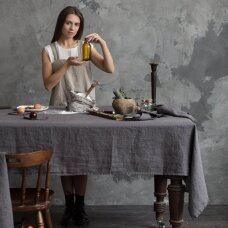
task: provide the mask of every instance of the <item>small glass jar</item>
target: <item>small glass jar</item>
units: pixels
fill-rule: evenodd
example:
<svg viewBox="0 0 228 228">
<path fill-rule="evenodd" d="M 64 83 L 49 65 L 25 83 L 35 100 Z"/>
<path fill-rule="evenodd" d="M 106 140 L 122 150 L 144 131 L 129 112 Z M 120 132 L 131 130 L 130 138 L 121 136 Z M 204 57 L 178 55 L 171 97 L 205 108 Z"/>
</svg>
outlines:
<svg viewBox="0 0 228 228">
<path fill-rule="evenodd" d="M 152 99 L 143 99 L 141 102 L 140 107 L 142 110 L 150 111 L 154 110 L 153 109 Z"/>
<path fill-rule="evenodd" d="M 83 61 L 86 61 L 91 60 L 91 44 L 86 40 L 88 39 L 85 39 L 83 44 L 82 47 L 82 57 Z"/>
</svg>

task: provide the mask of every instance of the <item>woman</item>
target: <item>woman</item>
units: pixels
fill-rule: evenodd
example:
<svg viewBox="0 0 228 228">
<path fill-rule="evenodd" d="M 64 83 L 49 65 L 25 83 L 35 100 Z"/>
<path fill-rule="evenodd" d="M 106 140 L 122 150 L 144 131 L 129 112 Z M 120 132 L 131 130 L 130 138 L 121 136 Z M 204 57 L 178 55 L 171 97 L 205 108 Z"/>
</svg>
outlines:
<svg viewBox="0 0 228 228">
<path fill-rule="evenodd" d="M 91 84 L 92 78 L 90 67 L 90 61 L 86 62 L 81 59 L 80 54 L 80 40 L 82 36 L 84 27 L 84 19 L 82 13 L 76 7 L 68 6 L 61 11 L 58 17 L 53 37 L 50 45 L 47 45 L 42 52 L 42 72 L 44 85 L 47 90 L 51 91 L 50 105 L 67 105 L 69 90 L 84 92 L 87 91 Z M 87 177 L 86 175 L 76 175 L 74 176 L 62 176 L 61 181 L 65 197 L 65 210 L 61 222 L 63 225 L 67 225 L 70 220 L 73 219 L 76 225 L 82 226 L 88 224 L 89 220 L 84 208 L 84 196 L 86 191 Z M 112 57 L 104 39 L 96 33 L 91 33 L 84 38 L 89 42 L 99 44 L 103 53 L 101 54 L 97 51 L 93 44 L 91 50 L 91 62 L 97 67 L 103 71 L 110 73 L 114 73 L 114 65 Z M 92 98 L 94 98 L 94 94 L 91 94 Z"/>
</svg>

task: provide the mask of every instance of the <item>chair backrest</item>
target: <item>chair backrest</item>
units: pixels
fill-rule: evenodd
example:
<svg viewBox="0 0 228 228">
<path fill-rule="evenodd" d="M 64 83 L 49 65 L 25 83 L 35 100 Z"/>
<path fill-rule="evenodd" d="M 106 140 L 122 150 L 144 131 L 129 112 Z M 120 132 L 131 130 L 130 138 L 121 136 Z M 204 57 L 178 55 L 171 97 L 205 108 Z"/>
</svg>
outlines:
<svg viewBox="0 0 228 228">
<path fill-rule="evenodd" d="M 26 173 L 27 169 L 33 168 L 37 168 L 38 170 L 37 175 L 36 188 L 35 198 L 33 203 L 38 204 L 40 200 L 40 194 L 42 186 L 43 180 L 42 180 L 44 175 L 45 177 L 44 183 L 45 193 L 45 201 L 49 201 L 49 196 L 50 174 L 50 160 L 52 156 L 53 152 L 53 148 L 49 148 L 46 150 L 40 150 L 31 152 L 15 153 L 14 154 L 10 153 L 6 154 L 6 159 L 8 168 L 15 168 L 20 169 L 22 170 L 21 175 L 22 176 L 21 181 L 21 196 L 20 205 L 24 205 L 25 204 L 26 194 L 27 183 L 26 179 L 27 179 Z M 18 194 L 20 194 L 19 191 Z"/>
</svg>

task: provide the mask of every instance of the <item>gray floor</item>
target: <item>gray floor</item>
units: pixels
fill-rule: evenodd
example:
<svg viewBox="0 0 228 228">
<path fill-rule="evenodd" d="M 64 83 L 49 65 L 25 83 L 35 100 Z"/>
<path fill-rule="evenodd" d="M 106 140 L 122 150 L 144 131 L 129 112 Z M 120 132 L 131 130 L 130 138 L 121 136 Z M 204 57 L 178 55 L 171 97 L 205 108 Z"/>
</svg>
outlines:
<svg viewBox="0 0 228 228">
<path fill-rule="evenodd" d="M 155 219 L 153 210 L 153 206 L 87 206 L 86 210 L 88 214 L 91 221 L 89 228 L 158 228 Z M 193 219 L 188 215 L 187 207 L 185 209 L 184 220 L 184 224 L 181 228 L 228 228 L 228 206 L 218 205 L 220 206 L 208 206 L 200 217 Z M 62 228 L 60 221 L 62 213 L 64 208 L 60 206 L 52 206 L 51 210 L 53 223 L 53 228 Z M 165 228 L 171 227 L 168 221 L 169 220 L 168 207 L 165 216 Z M 26 216 L 30 222 L 34 219 L 32 215 Z M 16 214 L 15 219 L 20 220 L 21 215 Z M 67 226 L 70 228 L 77 227 L 73 225 Z"/>
</svg>

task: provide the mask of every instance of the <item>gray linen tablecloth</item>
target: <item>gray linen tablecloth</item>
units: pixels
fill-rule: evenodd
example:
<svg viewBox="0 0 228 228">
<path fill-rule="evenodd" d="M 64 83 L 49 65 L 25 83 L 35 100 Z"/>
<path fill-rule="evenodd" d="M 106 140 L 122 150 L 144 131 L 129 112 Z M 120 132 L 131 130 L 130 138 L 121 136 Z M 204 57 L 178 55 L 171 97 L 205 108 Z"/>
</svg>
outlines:
<svg viewBox="0 0 228 228">
<path fill-rule="evenodd" d="M 207 204 L 208 200 L 202 165 L 196 126 L 193 122 L 188 119 L 169 116 L 146 121 L 118 121 L 106 119 L 86 114 L 71 114 L 67 115 L 53 114 L 39 114 L 37 120 L 27 120 L 18 115 L 6 115 L 10 110 L 0 110 L 0 151 L 17 152 L 49 147 L 51 145 L 54 149 L 54 154 L 52 160 L 52 173 L 58 175 L 93 174 L 103 174 L 126 173 L 160 175 L 173 175 L 188 176 L 187 181 L 187 186 L 189 190 L 189 211 L 192 216 L 196 217 L 200 214 Z"/>
<path fill-rule="evenodd" d="M 14 227 L 13 222 L 13 217 L 11 201 L 10 196 L 9 188 L 8 175 L 6 162 L 5 157 L 5 153 L 0 152 L 0 227 L 3 228 L 12 228 Z"/>
</svg>

